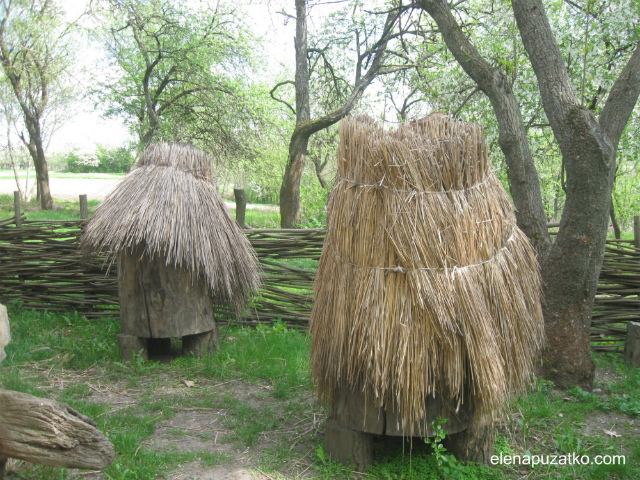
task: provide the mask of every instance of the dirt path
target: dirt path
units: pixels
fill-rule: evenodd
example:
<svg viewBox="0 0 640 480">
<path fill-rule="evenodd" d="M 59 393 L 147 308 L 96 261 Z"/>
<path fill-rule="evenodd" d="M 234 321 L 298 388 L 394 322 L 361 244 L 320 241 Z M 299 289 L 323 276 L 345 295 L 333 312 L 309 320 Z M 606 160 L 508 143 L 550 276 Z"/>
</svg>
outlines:
<svg viewBox="0 0 640 480">
<path fill-rule="evenodd" d="M 102 200 L 112 191 L 121 180 L 120 178 L 114 179 L 98 179 L 76 178 L 50 178 L 50 187 L 53 198 L 68 200 L 77 200 L 79 195 L 83 194 L 87 194 L 89 200 L 97 199 Z M 14 179 L 0 179 L 0 194 L 12 194 L 16 189 L 16 184 Z"/>
</svg>

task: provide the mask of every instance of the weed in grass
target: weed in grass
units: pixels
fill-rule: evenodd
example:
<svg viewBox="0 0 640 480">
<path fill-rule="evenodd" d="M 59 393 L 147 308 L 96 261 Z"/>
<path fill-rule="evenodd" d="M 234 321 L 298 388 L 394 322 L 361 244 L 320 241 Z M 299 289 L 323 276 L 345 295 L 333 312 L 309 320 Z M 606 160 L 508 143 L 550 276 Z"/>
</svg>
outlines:
<svg viewBox="0 0 640 480">
<path fill-rule="evenodd" d="M 46 396 L 43 390 L 37 388 L 38 384 L 45 383 L 37 377 L 25 377 L 23 375 L 18 367 L 0 366 L 0 387 L 7 390 L 11 390 L 39 397 L 44 397 Z"/>
<path fill-rule="evenodd" d="M 295 388 L 310 388 L 308 365 L 309 338 L 304 334 L 277 324 L 272 327 L 264 326 L 258 329 L 232 327 L 222 330 L 224 341 L 217 352 L 206 357 L 196 364 L 190 363 L 190 367 L 199 369 L 202 374 L 224 381 L 229 378 L 239 375 L 243 378 L 251 381 L 266 380 L 273 385 L 273 394 L 276 398 L 283 399 L 295 394 Z M 181 364 L 186 364 L 182 359 Z"/>
<path fill-rule="evenodd" d="M 210 467 L 224 464 L 233 458 L 229 455 L 224 453 L 216 452 L 213 453 L 209 452 L 200 452 L 198 455 L 204 467 Z"/>
<path fill-rule="evenodd" d="M 226 427 L 235 431 L 228 438 L 235 440 L 246 446 L 251 446 L 255 444 L 261 434 L 266 431 L 273 430 L 278 424 L 278 419 L 273 410 L 269 407 L 261 409 L 253 407 L 244 402 L 239 401 L 236 397 L 224 397 L 221 403 L 221 407 L 227 409 L 227 415 L 225 416 L 224 423 Z"/>
<path fill-rule="evenodd" d="M 116 336 L 119 331 L 119 323 L 114 317 L 91 321 L 76 312 L 68 313 L 27 310 L 10 306 L 8 310 L 12 332 L 12 341 L 6 349 L 7 355 L 5 362 L 8 366 L 51 359 L 53 365 L 82 369 L 96 364 L 118 359 Z"/>
<path fill-rule="evenodd" d="M 62 394 L 63 398 L 74 398 L 74 399 L 87 397 L 91 396 L 93 392 L 88 385 L 84 382 L 70 382 L 64 386 Z"/>
<path fill-rule="evenodd" d="M 333 462 L 329 456 L 325 451 L 323 445 L 318 445 L 314 452 L 314 469 L 321 479 L 331 480 L 353 478 L 354 474 L 353 467 L 346 466 L 337 462 Z"/>
</svg>

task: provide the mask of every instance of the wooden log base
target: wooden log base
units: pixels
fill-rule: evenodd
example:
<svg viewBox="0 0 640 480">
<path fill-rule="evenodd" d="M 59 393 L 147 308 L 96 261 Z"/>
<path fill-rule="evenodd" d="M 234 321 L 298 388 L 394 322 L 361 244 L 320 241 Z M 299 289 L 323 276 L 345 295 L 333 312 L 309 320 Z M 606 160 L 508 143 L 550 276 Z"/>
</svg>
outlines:
<svg viewBox="0 0 640 480">
<path fill-rule="evenodd" d="M 147 341 L 148 339 L 130 335 L 123 334 L 119 334 L 117 339 L 122 361 L 132 361 L 135 355 L 139 353 L 144 360 L 148 360 L 148 348 Z"/>
<path fill-rule="evenodd" d="M 374 435 L 360 431 L 347 428 L 339 424 L 337 421 L 329 419 L 326 423 L 325 432 L 325 451 L 332 460 L 340 462 L 344 464 L 354 466 L 357 471 L 362 472 L 373 463 L 373 439 Z"/>
<path fill-rule="evenodd" d="M 494 452 L 494 446 L 495 440 L 493 420 L 490 415 L 480 414 L 480 416 L 472 421 L 467 429 L 457 433 L 451 434 L 447 434 L 443 442 L 444 447 L 460 461 L 465 462 L 470 461 L 490 465 L 490 459 Z"/>
<path fill-rule="evenodd" d="M 629 321 L 627 325 L 627 333 L 624 354 L 624 360 L 628 367 L 632 368 L 640 366 L 640 322 Z"/>
<path fill-rule="evenodd" d="M 5 457 L 0 457 L 0 480 L 4 480 L 6 465 L 8 459 Z"/>
<path fill-rule="evenodd" d="M 197 358 L 201 358 L 206 355 L 215 351 L 219 343 L 218 331 L 217 327 L 207 332 L 192 335 L 182 336 L 182 352 L 184 356 L 193 356 Z"/>
<path fill-rule="evenodd" d="M 395 405 L 388 405 L 385 409 L 375 405 L 372 395 L 366 396 L 363 392 L 346 388 L 337 388 L 332 398 L 330 419 L 337 421 L 341 425 L 348 428 L 378 435 L 399 436 L 405 437 L 410 436 L 424 437 L 430 435 L 431 422 L 440 417 L 449 419 L 444 428 L 451 434 L 462 431 L 469 426 L 471 419 L 471 406 L 468 401 L 458 407 L 451 405 L 440 396 L 430 396 L 426 398 L 425 410 L 427 415 L 413 425 L 403 428 L 400 413 Z"/>
<path fill-rule="evenodd" d="M 113 461 L 115 452 L 113 444 L 97 429 L 93 421 L 64 404 L 14 391 L 0 390 L 0 460 L 6 457 L 20 459 L 39 464 L 58 467 L 102 470 Z M 5 465 L 5 460 L 0 467 L 3 471 Z"/>
</svg>

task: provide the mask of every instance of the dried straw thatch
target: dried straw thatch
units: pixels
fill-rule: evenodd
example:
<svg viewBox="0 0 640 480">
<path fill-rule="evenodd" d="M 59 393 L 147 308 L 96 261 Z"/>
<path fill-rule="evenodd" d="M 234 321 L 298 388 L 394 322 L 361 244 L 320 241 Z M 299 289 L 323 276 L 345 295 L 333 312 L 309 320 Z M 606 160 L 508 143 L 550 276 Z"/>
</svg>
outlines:
<svg viewBox="0 0 640 480">
<path fill-rule="evenodd" d="M 166 264 L 192 271 L 193 280 L 200 276 L 209 284 L 214 303 L 242 305 L 260 287 L 260 273 L 256 256 L 246 237 L 233 220 L 212 181 L 211 160 L 205 153 L 190 144 L 161 142 L 147 147 L 134 168 L 96 210 L 81 240 L 81 248 L 87 252 L 105 251 L 112 263 L 122 250 L 133 254 L 140 246 L 149 258 L 163 257 Z"/>
<path fill-rule="evenodd" d="M 368 117 L 347 118 L 341 124 L 337 179 L 330 197 L 327 234 L 315 286 L 315 300 L 311 318 L 312 346 L 312 374 L 321 396 L 330 398 L 337 387 L 363 391 L 378 407 L 397 406 L 404 427 L 410 430 L 424 416 L 425 397 L 438 394 L 455 406 L 468 401 L 485 412 L 502 405 L 508 392 L 524 387 L 531 378 L 533 361 L 543 342 L 543 324 L 540 302 L 541 281 L 535 254 L 524 234 L 516 227 L 513 207 L 498 178 L 492 172 L 481 126 L 459 122 L 438 113 L 388 133 Z"/>
</svg>

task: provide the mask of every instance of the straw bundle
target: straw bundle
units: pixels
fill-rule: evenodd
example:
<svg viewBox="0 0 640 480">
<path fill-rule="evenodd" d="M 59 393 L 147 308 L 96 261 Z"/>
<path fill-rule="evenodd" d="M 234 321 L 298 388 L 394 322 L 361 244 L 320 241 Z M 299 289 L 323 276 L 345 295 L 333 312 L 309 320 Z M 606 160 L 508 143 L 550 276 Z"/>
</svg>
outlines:
<svg viewBox="0 0 640 480">
<path fill-rule="evenodd" d="M 246 237 L 231 217 L 221 197 L 212 183 L 211 160 L 206 154 L 190 144 L 161 142 L 147 147 L 135 167 L 106 199 L 98 207 L 81 239 L 81 248 L 87 252 L 100 251 L 108 253 L 108 261 L 113 262 L 121 250 L 133 254 L 140 248 L 150 259 L 159 256 L 165 259 L 165 264 L 186 269 L 192 273 L 192 283 L 199 276 L 207 282 L 215 303 L 243 305 L 260 286 L 260 274 L 256 256 Z"/>
<path fill-rule="evenodd" d="M 327 234 L 315 284 L 315 300 L 311 316 L 312 348 L 312 376 L 317 383 L 320 396 L 330 399 L 335 389 L 344 386 L 363 392 L 379 407 L 398 407 L 403 426 L 409 430 L 424 416 L 425 397 L 438 394 L 455 407 L 469 400 L 483 412 L 503 405 L 507 392 L 524 387 L 531 378 L 533 361 L 543 342 L 543 322 L 540 303 L 541 283 L 535 253 L 524 234 L 517 227 L 509 197 L 491 168 L 481 126 L 459 122 L 438 113 L 392 132 L 386 132 L 369 117 L 347 118 L 341 124 L 337 179 L 330 197 Z"/>
</svg>

